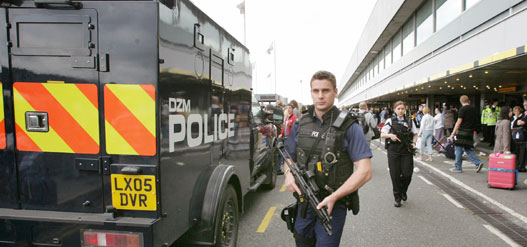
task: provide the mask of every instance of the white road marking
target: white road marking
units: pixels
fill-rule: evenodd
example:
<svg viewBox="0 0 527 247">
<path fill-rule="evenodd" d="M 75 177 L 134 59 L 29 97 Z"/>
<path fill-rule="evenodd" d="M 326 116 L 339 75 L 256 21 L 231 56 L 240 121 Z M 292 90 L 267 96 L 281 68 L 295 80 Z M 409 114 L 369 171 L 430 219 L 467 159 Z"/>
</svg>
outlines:
<svg viewBox="0 0 527 247">
<path fill-rule="evenodd" d="M 453 164 L 456 162 L 452 161 L 446 160 L 442 162 L 445 162 L 443 163 L 449 164 Z"/>
<path fill-rule="evenodd" d="M 418 177 L 424 181 L 426 183 L 430 185 L 435 185 L 432 183 L 427 179 L 420 175 Z"/>
<path fill-rule="evenodd" d="M 464 208 L 459 202 L 450 196 L 451 195 L 445 194 L 443 193 L 442 195 L 453 204 L 457 207 L 460 208 Z"/>
<path fill-rule="evenodd" d="M 483 225 L 486 229 L 497 236 L 505 242 L 510 246 L 515 247 L 520 247 L 520 245 L 518 244 L 500 231 L 494 227 L 490 225 Z"/>
<path fill-rule="evenodd" d="M 460 186 L 466 190 L 473 193 L 487 201 L 491 203 L 508 213 L 525 223 L 527 224 L 527 217 L 526 217 L 519 213 L 509 208 L 497 201 L 476 190 L 469 186 L 463 183 L 459 180 L 444 172 L 430 165 L 425 162 L 415 159 L 416 162 L 418 162 L 441 175 L 447 178 L 452 182 Z"/>
</svg>

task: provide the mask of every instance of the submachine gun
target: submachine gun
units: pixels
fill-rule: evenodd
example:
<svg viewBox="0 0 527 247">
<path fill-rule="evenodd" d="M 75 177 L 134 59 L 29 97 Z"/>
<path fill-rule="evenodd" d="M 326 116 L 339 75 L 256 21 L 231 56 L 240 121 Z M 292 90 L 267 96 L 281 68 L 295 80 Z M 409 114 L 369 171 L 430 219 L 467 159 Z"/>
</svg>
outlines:
<svg viewBox="0 0 527 247">
<path fill-rule="evenodd" d="M 395 127 L 394 129 L 390 122 L 388 125 L 390 125 L 391 129 L 395 134 L 401 141 L 401 142 L 410 154 L 415 155 L 416 153 L 416 147 L 415 149 L 412 145 L 413 139 L 413 132 L 412 135 L 407 135 L 400 132 L 402 131 L 397 131 Z M 392 142 L 391 139 L 387 138 L 385 141 L 386 149 L 391 142 Z M 408 124 L 412 124 L 411 122 Z"/>
<path fill-rule="evenodd" d="M 315 174 L 311 171 L 306 171 L 299 168 L 298 164 L 294 162 L 288 165 L 290 170 L 295 179 L 295 181 L 299 188 L 301 192 L 300 199 L 301 203 L 304 198 L 312 207 L 316 213 L 329 237 L 333 235 L 332 228 L 330 224 L 331 218 L 327 211 L 327 206 L 317 211 L 317 206 L 320 202 L 316 195 L 320 190 L 317 185 L 315 181 Z M 289 155 L 285 149 L 283 143 L 279 142 L 277 148 L 281 156 L 282 156 L 285 161 Z"/>
</svg>

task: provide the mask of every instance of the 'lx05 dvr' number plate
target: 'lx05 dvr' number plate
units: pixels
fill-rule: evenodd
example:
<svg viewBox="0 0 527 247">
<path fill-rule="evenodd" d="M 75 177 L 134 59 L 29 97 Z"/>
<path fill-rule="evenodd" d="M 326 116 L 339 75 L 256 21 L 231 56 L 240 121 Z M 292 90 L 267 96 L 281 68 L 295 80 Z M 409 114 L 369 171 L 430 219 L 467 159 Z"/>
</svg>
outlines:
<svg viewBox="0 0 527 247">
<path fill-rule="evenodd" d="M 155 211 L 157 208 L 155 175 L 134 175 L 112 174 L 111 177 L 112 201 L 113 206 L 117 209 L 134 210 L 140 210 Z"/>
</svg>

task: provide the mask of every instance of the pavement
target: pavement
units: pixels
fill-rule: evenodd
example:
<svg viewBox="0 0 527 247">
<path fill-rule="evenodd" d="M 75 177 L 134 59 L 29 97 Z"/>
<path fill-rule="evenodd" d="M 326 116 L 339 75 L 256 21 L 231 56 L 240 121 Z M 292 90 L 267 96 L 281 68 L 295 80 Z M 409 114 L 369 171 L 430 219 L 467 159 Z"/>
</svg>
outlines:
<svg viewBox="0 0 527 247">
<path fill-rule="evenodd" d="M 340 246 L 457 246 L 520 246 L 525 245 L 506 236 L 506 230 L 494 226 L 483 217 L 507 216 L 510 221 L 521 225 L 526 215 L 527 185 L 518 186 L 514 191 L 487 188 L 487 166 L 479 173 L 464 160 L 464 173 L 451 173 L 447 170 L 452 167 L 453 161 L 446 158 L 441 154 L 435 153 L 431 162 L 414 161 L 415 168 L 407 199 L 400 208 L 394 208 L 391 181 L 387 166 L 387 155 L 383 145 L 374 146 L 372 160 L 373 178 L 360 189 L 361 212 L 357 215 L 348 214 Z M 295 201 L 283 184 L 284 176 L 279 176 L 276 187 L 271 191 L 259 190 L 246 196 L 244 205 L 245 211 L 241 218 L 237 246 L 281 247 L 294 246 L 292 234 L 287 230 L 285 224 L 280 218 L 282 208 Z M 478 212 L 467 206 L 464 199 L 450 194 L 450 189 L 443 186 L 443 182 L 461 188 L 470 196 L 484 203 L 496 211 Z M 500 224 L 506 223 L 500 220 Z"/>
<path fill-rule="evenodd" d="M 484 162 L 484 166 L 480 172 L 476 173 L 476 167 L 465 154 L 462 165 L 463 169 L 463 173 L 453 173 L 448 170 L 454 166 L 454 160 L 448 159 L 443 155 L 434 151 L 432 162 L 415 160 L 417 167 L 436 174 L 440 175 L 451 183 L 461 188 L 480 201 L 490 206 L 498 212 L 502 213 L 508 219 L 520 226 L 527 228 L 527 173 L 523 172 L 519 173 L 516 187 L 512 190 L 493 188 L 488 188 L 488 157 L 494 150 L 486 143 L 479 143 L 475 149 L 477 156 Z M 424 160 L 427 157 L 425 150 Z"/>
</svg>

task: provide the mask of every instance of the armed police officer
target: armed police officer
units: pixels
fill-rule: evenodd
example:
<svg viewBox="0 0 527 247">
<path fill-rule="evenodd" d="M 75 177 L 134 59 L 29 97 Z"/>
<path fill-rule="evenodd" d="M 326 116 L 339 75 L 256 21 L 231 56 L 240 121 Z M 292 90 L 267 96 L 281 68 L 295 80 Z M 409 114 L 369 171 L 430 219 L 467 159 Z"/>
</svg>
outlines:
<svg viewBox="0 0 527 247">
<path fill-rule="evenodd" d="M 347 210 L 353 210 L 354 215 L 358 213 L 359 207 L 358 194 L 357 190 L 372 178 L 371 160 L 372 154 L 361 127 L 353 117 L 345 111 L 341 112 L 334 104 L 334 100 L 337 95 L 336 80 L 332 73 L 325 71 L 318 71 L 311 78 L 311 94 L 314 105 L 309 106 L 307 112 L 292 126 L 290 135 L 285 144 L 286 149 L 290 155 L 285 165 L 285 184 L 290 191 L 294 192 L 302 198 L 301 191 L 295 182 L 295 178 L 290 172 L 288 164 L 292 164 L 293 160 L 301 167 L 312 172 L 319 189 L 318 197 L 321 201 L 315 209 L 301 200 L 297 201 L 298 208 L 294 225 L 294 235 L 297 246 L 339 246 L 345 221 Z M 330 224 L 333 230 L 333 235 L 329 236 L 324 229 L 320 220 L 314 210 L 320 210 L 325 207 L 331 216 Z"/>
<path fill-rule="evenodd" d="M 415 150 L 414 144 L 417 137 L 417 130 L 415 125 L 410 117 L 405 115 L 405 108 L 406 104 L 402 101 L 397 101 L 394 105 L 395 116 L 387 120 L 381 131 L 381 138 L 386 138 L 388 162 L 392 183 L 394 198 L 395 200 L 394 207 L 401 207 L 401 200 L 406 201 L 407 199 L 407 192 L 411 179 L 413 171 L 413 157 Z"/>
</svg>

